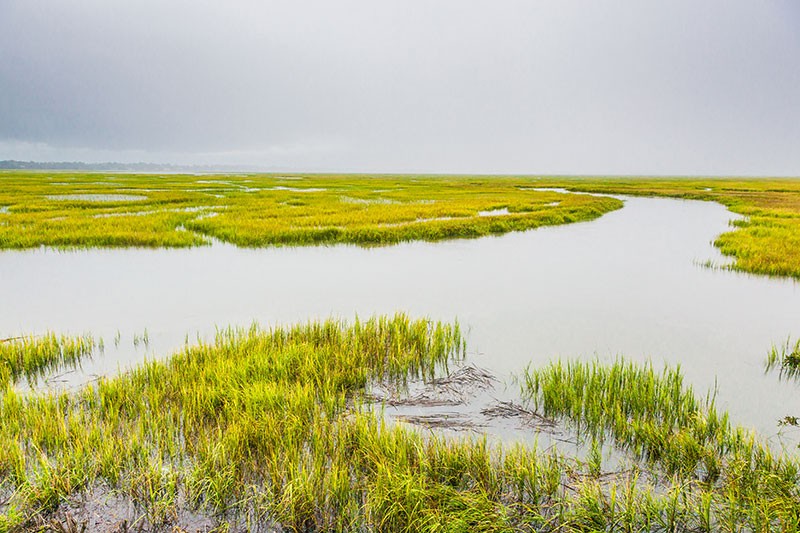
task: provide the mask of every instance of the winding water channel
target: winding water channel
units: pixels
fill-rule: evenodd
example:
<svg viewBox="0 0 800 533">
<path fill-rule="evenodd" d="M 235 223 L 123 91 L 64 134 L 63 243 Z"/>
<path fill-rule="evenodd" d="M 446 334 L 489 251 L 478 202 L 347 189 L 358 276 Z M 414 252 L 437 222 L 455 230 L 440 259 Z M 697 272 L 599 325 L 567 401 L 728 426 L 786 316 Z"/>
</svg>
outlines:
<svg viewBox="0 0 800 533">
<path fill-rule="evenodd" d="M 775 374 L 764 375 L 764 359 L 770 346 L 800 335 L 800 290 L 795 282 L 710 269 L 699 265 L 706 261 L 725 262 L 710 243 L 735 216 L 716 203 L 627 197 L 624 208 L 594 221 L 487 238 L 436 243 L 412 243 L 368 249 L 351 246 L 245 249 L 223 244 L 184 250 L 111 250 L 59 251 L 47 249 L 0 252 L 0 337 L 47 331 L 91 334 L 105 338 L 105 353 L 85 363 L 81 370 L 51 381 L 75 387 L 97 375 L 111 374 L 149 357 L 164 357 L 195 337 L 211 338 L 217 326 L 290 323 L 331 316 L 347 318 L 399 311 L 449 321 L 457 318 L 468 331 L 469 360 L 504 379 L 530 364 L 542 364 L 556 357 L 612 359 L 620 354 L 631 359 L 681 365 L 690 383 L 701 393 L 717 385 L 719 406 L 729 410 L 734 421 L 754 428 L 775 440 L 779 419 L 789 414 L 800 415 L 800 384 L 780 382 Z"/>
</svg>

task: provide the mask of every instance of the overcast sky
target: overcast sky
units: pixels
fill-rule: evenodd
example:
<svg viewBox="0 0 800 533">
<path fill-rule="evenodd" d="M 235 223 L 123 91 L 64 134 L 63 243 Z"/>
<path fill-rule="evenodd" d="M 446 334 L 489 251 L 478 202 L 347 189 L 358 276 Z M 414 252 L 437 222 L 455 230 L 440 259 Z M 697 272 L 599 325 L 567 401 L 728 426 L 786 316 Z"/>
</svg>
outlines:
<svg viewBox="0 0 800 533">
<path fill-rule="evenodd" d="M 0 0 L 0 159 L 169 162 L 183 164 L 257 165 L 276 169 L 387 172 L 800 175 L 800 3 L 796 0 L 623 0 L 483 1 L 459 0 L 337 1 L 191 0 Z"/>
</svg>

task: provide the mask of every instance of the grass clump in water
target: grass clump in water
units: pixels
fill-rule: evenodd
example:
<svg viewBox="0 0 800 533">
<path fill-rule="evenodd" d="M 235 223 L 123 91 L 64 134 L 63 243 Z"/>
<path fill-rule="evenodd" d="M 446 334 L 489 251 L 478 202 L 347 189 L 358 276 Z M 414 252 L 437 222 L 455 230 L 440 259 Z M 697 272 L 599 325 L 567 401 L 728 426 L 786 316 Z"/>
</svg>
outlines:
<svg viewBox="0 0 800 533">
<path fill-rule="evenodd" d="M 565 417 L 572 420 L 579 431 L 601 440 L 611 435 L 615 444 L 649 462 L 663 465 L 669 474 L 679 473 L 685 476 L 702 468 L 704 477 L 713 480 L 718 474 L 718 466 L 715 460 L 724 448 L 731 427 L 726 415 L 719 415 L 712 402 L 708 405 L 698 400 L 691 388 L 684 386 L 681 370 L 665 368 L 661 373 L 656 372 L 650 364 L 641 366 L 620 360 L 608 366 L 595 362 L 572 361 L 565 363 L 554 363 L 542 369 L 529 370 L 525 375 L 525 396 L 547 416 Z"/>
<path fill-rule="evenodd" d="M 642 365 L 618 360 L 610 365 L 584 361 L 559 362 L 540 369 L 527 369 L 523 382 L 523 395 L 546 415 L 569 421 L 579 433 L 600 440 L 610 439 L 616 447 L 645 462 L 650 472 L 670 479 L 668 494 L 674 493 L 676 499 L 695 502 L 675 516 L 686 529 L 692 521 L 702 525 L 701 530 L 795 531 L 800 525 L 800 467 L 795 457 L 775 455 L 750 432 L 730 424 L 727 414 L 716 411 L 713 399 L 702 401 L 684 384 L 680 369 L 666 369 L 657 373 L 650 364 Z"/>
<path fill-rule="evenodd" d="M 765 367 L 765 372 L 773 371 L 777 368 L 780 379 L 790 379 L 797 380 L 800 376 L 800 338 L 793 345 L 789 337 L 784 344 L 780 347 L 774 345 L 768 354 Z M 783 417 L 779 422 L 779 426 L 787 426 L 800 427 L 800 417 L 791 414 Z"/>
<path fill-rule="evenodd" d="M 768 354 L 766 364 L 766 371 L 768 372 L 777 368 L 781 378 L 796 378 L 800 376 L 800 339 L 793 344 L 791 343 L 791 339 L 788 339 L 782 347 L 773 346 Z"/>
<path fill-rule="evenodd" d="M 88 335 L 74 337 L 70 336 L 59 336 L 51 332 L 41 336 L 28 336 L 5 339 L 0 340 L 0 388 L 4 388 L 24 376 L 31 383 L 42 375 L 58 367 L 77 364 L 83 357 L 90 355 L 96 346 L 96 341 Z"/>
</svg>

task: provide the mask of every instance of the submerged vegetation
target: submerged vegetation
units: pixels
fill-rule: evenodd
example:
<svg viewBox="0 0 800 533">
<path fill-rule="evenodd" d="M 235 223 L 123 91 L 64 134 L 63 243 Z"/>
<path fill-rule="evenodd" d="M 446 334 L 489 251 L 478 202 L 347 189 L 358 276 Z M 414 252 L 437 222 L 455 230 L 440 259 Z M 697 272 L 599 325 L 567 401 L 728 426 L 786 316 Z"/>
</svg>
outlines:
<svg viewBox="0 0 800 533">
<path fill-rule="evenodd" d="M 795 378 L 800 377 L 800 338 L 793 345 L 790 338 L 781 347 L 773 346 L 768 354 L 766 364 L 766 371 L 771 371 L 777 368 L 781 378 Z"/>
<path fill-rule="evenodd" d="M 622 206 L 622 202 L 613 198 L 528 190 L 529 179 L 432 177 L 420 178 L 381 176 L 286 176 L 264 175 L 216 176 L 46 173 L 0 172 L 0 248 L 120 246 L 181 247 L 208 244 L 211 238 L 241 246 L 296 245 L 343 243 L 374 245 L 413 240 L 435 240 L 476 237 L 593 219 Z"/>
<path fill-rule="evenodd" d="M 787 338 L 786 342 L 780 347 L 775 346 L 768 352 L 765 368 L 766 373 L 777 369 L 780 379 L 790 379 L 797 380 L 800 376 L 800 339 L 792 343 L 791 338 Z M 800 427 L 800 417 L 790 414 L 783 417 L 779 422 L 779 426 L 787 426 Z"/>
<path fill-rule="evenodd" d="M 42 375 L 58 367 L 76 365 L 82 358 L 91 354 L 97 344 L 91 336 L 87 335 L 77 337 L 59 336 L 51 332 L 41 336 L 29 336 L 0 339 L 0 390 L 24 376 L 30 383 Z"/>
<path fill-rule="evenodd" d="M 130 527 L 171 530 L 190 512 L 210 517 L 217 526 L 292 531 L 603 531 L 794 531 L 800 523 L 796 461 L 776 456 L 683 385 L 680 373 L 619 362 L 610 366 L 574 363 L 526 372 L 524 394 L 544 414 L 575 422 L 594 442 L 586 460 L 569 459 L 553 448 L 490 445 L 485 438 L 424 435 L 402 424 L 390 425 L 367 402 L 369 386 L 383 382 L 398 388 L 413 379 L 429 380 L 465 355 L 465 346 L 458 327 L 399 315 L 348 324 L 331 320 L 284 328 L 220 331 L 214 342 L 186 348 L 167 361 L 146 363 L 125 375 L 99 381 L 78 392 L 22 395 L 9 387 L 0 398 L 0 530 L 43 527 L 60 517 L 69 525 L 85 524 L 90 517 L 58 513 L 83 498 L 115 498 L 131 504 Z M 613 472 L 604 467 L 600 443 L 607 437 L 630 456 Z"/>
<path fill-rule="evenodd" d="M 733 435 L 726 415 L 717 414 L 713 401 L 709 404 L 699 401 L 691 389 L 684 386 L 680 369 L 665 369 L 660 374 L 649 365 L 639 366 L 619 360 L 609 366 L 594 362 L 573 361 L 565 364 L 558 362 L 541 369 L 530 369 L 526 372 L 524 393 L 544 415 L 572 420 L 578 430 L 601 442 L 610 437 L 617 446 L 652 464 L 662 465 L 668 474 L 690 475 L 695 473 L 711 482 L 718 477 L 722 454 L 746 438 L 740 434 Z"/>
</svg>

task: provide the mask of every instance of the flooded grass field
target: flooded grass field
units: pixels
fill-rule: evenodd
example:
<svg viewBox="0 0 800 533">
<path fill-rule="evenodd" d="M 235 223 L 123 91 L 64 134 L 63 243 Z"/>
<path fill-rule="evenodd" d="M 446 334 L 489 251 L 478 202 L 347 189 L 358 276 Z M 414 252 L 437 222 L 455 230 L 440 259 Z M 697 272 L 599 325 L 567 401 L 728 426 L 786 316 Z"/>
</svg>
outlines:
<svg viewBox="0 0 800 533">
<path fill-rule="evenodd" d="M 251 248 L 259 204 L 198 205 L 174 198 L 184 177 L 149 187 L 171 189 L 157 204 L 116 198 L 118 194 L 150 195 L 113 175 L 103 198 L 31 201 L 32 191 L 1 196 L 0 226 L 11 236 L 25 223 L 33 235 L 50 235 L 45 215 L 87 229 L 70 248 L 35 247 L 0 252 L 0 359 L 7 369 L 0 433 L 0 528 L 54 528 L 71 522 L 100 528 L 268 530 L 462 530 L 791 531 L 798 526 L 798 429 L 791 423 L 800 413 L 795 374 L 776 367 L 791 359 L 800 330 L 800 292 L 794 279 L 741 274 L 743 255 L 723 256 L 713 244 L 722 235 L 768 215 L 737 215 L 715 202 L 631 196 L 631 185 L 608 182 L 610 197 L 537 190 L 542 180 L 512 180 L 474 202 L 452 196 L 468 179 L 423 182 L 424 194 L 403 192 L 417 181 L 389 178 L 371 195 L 359 194 L 352 184 L 317 178 L 305 193 L 303 176 L 287 185 L 191 177 L 193 186 L 224 198 L 268 189 L 287 205 L 320 195 L 305 227 L 333 206 L 359 218 L 359 235 L 368 235 L 372 223 L 393 230 L 407 214 L 373 216 L 396 205 L 435 206 L 439 197 L 452 208 L 414 211 L 414 224 L 460 223 L 460 231 L 486 220 L 506 221 L 525 205 L 539 210 L 591 208 L 587 221 L 523 231 L 517 226 L 493 226 L 491 238 L 446 240 L 450 233 L 405 233 L 387 240 L 415 240 L 382 247 L 335 244 L 349 229 L 324 246 Z M 181 243 L 204 242 L 205 246 L 169 248 L 95 248 L 104 241 L 91 219 L 133 230 L 133 209 L 177 224 L 163 235 L 188 234 Z M 98 186 L 55 175 L 63 195 L 96 195 Z M 595 190 L 603 183 L 566 182 L 567 187 Z M 641 184 L 643 194 L 662 195 L 650 181 Z M 241 213 L 210 229 L 229 209 Z M 706 194 L 706 182 L 682 184 Z M 727 191 L 752 187 L 745 182 L 725 185 Z M 240 222 L 247 237 L 231 237 Z M 470 206 L 465 215 L 453 209 L 462 202 Z"/>
<path fill-rule="evenodd" d="M 347 243 L 374 245 L 416 240 L 433 241 L 456 238 L 470 238 L 591 219 L 622 206 L 619 201 L 606 196 L 562 195 L 546 191 L 521 190 L 528 181 L 509 178 L 487 179 L 443 177 L 414 180 L 390 176 L 295 176 L 293 180 L 283 176 L 214 176 L 136 175 L 53 174 L 0 172 L 3 188 L 0 192 L 0 248 L 32 248 L 42 245 L 58 247 L 182 247 L 202 245 L 219 240 L 240 246 L 297 245 Z"/>
</svg>

